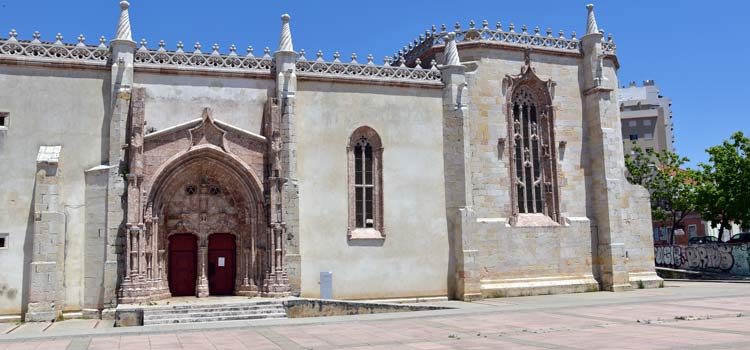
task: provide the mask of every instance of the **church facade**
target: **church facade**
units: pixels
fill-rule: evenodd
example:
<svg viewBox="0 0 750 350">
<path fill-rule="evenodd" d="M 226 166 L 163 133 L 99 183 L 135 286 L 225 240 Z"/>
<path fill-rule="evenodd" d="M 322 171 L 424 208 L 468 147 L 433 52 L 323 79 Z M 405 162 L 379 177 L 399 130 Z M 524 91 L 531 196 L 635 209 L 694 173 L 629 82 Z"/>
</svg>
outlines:
<svg viewBox="0 0 750 350">
<path fill-rule="evenodd" d="M 283 16 L 278 50 L 240 53 L 234 45 L 222 54 L 218 46 L 168 49 L 162 41 L 154 49 L 132 41 L 128 2 L 122 1 L 116 37 L 99 45 L 65 44 L 59 34 L 55 41 L 22 40 L 14 30 L 0 44 L 0 198 L 5 214 L 0 219 L 0 307 L 0 315 L 23 315 L 26 321 L 55 319 L 65 312 L 81 312 L 84 317 L 109 317 L 117 304 L 150 302 L 176 296 L 236 295 L 270 297 L 319 297 L 319 273 L 332 272 L 335 299 L 443 297 L 465 300 L 492 297 L 655 287 L 662 281 L 655 275 L 648 192 L 625 181 L 617 90 L 616 45 L 599 31 L 590 5 L 586 31 L 582 38 L 496 25 L 470 23 L 469 28 L 432 28 L 380 65 L 354 55 L 345 60 L 335 53 L 333 61 L 294 50 L 289 15 Z"/>
</svg>

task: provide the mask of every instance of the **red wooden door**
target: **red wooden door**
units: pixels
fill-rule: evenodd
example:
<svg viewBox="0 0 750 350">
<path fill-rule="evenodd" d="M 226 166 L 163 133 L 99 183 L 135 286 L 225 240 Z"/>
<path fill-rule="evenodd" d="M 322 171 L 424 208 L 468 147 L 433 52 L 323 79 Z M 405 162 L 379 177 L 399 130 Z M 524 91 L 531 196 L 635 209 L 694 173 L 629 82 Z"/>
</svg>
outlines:
<svg viewBox="0 0 750 350">
<path fill-rule="evenodd" d="M 235 260 L 236 250 L 235 237 L 230 234 L 225 234 L 214 234 L 209 237 L 208 252 L 208 269 L 209 291 L 210 295 L 229 295 L 233 294 L 235 285 Z"/>
<path fill-rule="evenodd" d="M 191 234 L 178 234 L 169 237 L 169 283 L 170 291 L 173 296 L 194 296 L 196 293 L 197 263 L 197 237 Z"/>
</svg>

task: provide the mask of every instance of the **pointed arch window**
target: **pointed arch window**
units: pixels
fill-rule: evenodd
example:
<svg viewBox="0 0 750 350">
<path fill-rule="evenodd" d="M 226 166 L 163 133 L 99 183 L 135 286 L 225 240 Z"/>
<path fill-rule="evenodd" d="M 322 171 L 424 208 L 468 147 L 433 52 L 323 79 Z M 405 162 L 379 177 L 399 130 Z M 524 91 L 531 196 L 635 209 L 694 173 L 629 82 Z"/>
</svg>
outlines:
<svg viewBox="0 0 750 350">
<path fill-rule="evenodd" d="M 513 214 L 544 214 L 556 222 L 560 222 L 557 176 L 557 169 L 553 115 L 548 87 L 552 84 L 541 80 L 527 67 L 520 76 L 511 77 L 512 90 L 509 106 L 509 130 L 511 137 L 510 151 L 511 155 L 511 170 L 513 206 Z"/>
<path fill-rule="evenodd" d="M 382 156 L 383 148 L 378 134 L 371 128 L 365 126 L 359 128 L 352 134 L 347 148 L 349 168 L 349 224 L 348 235 L 349 239 L 380 239 L 384 238 L 382 210 Z"/>
</svg>

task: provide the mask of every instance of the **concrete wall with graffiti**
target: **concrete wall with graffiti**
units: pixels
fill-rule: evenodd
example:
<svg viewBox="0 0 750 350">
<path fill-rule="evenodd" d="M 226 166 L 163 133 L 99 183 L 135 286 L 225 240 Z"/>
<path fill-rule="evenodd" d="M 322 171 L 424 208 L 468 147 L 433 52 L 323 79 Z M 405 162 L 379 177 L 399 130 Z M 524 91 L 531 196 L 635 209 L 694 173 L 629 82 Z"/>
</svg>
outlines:
<svg viewBox="0 0 750 350">
<path fill-rule="evenodd" d="M 741 243 L 729 244 L 723 243 L 721 244 L 707 244 L 686 246 L 676 245 L 655 246 L 655 258 L 657 266 L 662 267 L 704 271 L 729 273 L 737 275 L 750 276 L 750 243 Z"/>
</svg>

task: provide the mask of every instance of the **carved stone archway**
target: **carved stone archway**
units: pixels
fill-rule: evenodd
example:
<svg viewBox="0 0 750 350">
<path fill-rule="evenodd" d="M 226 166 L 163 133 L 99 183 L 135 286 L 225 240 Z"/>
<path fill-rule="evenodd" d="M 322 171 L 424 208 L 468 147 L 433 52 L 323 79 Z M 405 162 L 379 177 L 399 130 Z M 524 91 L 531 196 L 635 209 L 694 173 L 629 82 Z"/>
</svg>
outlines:
<svg viewBox="0 0 750 350">
<path fill-rule="evenodd" d="M 236 239 L 228 244 L 236 253 L 231 255 L 234 264 L 234 295 L 288 296 L 291 290 L 284 265 L 284 232 L 283 209 L 283 198 L 279 195 L 282 182 L 272 170 L 278 168 L 278 138 L 269 139 L 215 120 L 207 107 L 201 118 L 144 136 L 144 110 L 145 90 L 134 88 L 131 112 L 130 144 L 128 148 L 127 201 L 127 216 L 124 242 L 122 280 L 119 292 L 120 303 L 133 303 L 163 299 L 170 296 L 169 279 L 169 237 L 178 234 L 191 234 L 198 238 L 196 297 L 209 296 L 207 253 L 209 237 L 213 234 L 231 235 Z"/>
<path fill-rule="evenodd" d="M 237 248 L 234 286 L 236 295 L 257 295 L 263 286 L 264 272 L 269 270 L 268 261 L 268 237 L 264 233 L 266 228 L 262 192 L 249 181 L 250 176 L 238 172 L 223 161 L 202 152 L 171 170 L 149 202 L 149 210 L 160 219 L 152 225 L 152 230 L 160 233 L 157 237 L 157 242 L 161 256 L 168 252 L 169 236 L 176 234 L 189 233 L 198 236 L 198 274 L 196 284 L 196 296 L 204 297 L 209 295 L 208 280 L 209 274 L 207 256 L 208 239 L 211 234 L 226 233 L 234 235 Z M 167 264 L 165 268 L 167 276 L 171 267 Z M 169 257 L 163 256 L 162 261 L 170 261 Z"/>
</svg>

